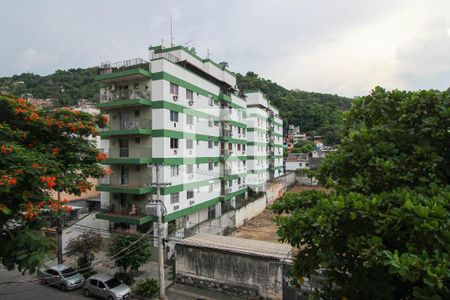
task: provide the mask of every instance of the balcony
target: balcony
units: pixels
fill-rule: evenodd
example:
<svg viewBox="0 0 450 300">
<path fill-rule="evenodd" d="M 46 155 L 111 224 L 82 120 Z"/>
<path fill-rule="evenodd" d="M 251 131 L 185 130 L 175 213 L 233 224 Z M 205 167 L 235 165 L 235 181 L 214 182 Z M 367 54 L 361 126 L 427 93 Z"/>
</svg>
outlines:
<svg viewBox="0 0 450 300">
<path fill-rule="evenodd" d="M 113 63 L 102 63 L 100 67 L 99 66 L 100 75 L 96 77 L 96 80 L 101 80 L 109 82 L 120 80 L 120 81 L 129 80 L 141 79 L 146 78 L 151 78 L 151 73 L 147 70 L 149 70 L 149 63 L 145 60 L 141 58 L 135 58 Z"/>
<path fill-rule="evenodd" d="M 223 140 L 230 140 L 233 136 L 231 129 L 222 129 L 221 132 L 220 138 Z"/>
<path fill-rule="evenodd" d="M 220 116 L 219 114 L 220 121 L 226 121 L 230 120 L 231 116 L 231 114 L 229 110 L 230 109 L 224 108 L 220 110 Z"/>
<path fill-rule="evenodd" d="M 110 90 L 102 89 L 100 92 L 100 102 L 97 107 L 104 110 L 126 107 L 140 106 L 142 105 L 151 106 L 151 95 L 150 91 L 144 90 Z"/>
<path fill-rule="evenodd" d="M 106 220 L 117 223 L 123 223 L 133 225 L 141 225 L 156 220 L 156 218 L 152 216 L 148 216 L 137 207 L 136 213 L 132 212 L 130 208 L 125 209 L 120 207 L 115 208 L 113 204 L 110 208 L 101 211 L 100 213 L 96 214 L 96 218 Z"/>
<path fill-rule="evenodd" d="M 232 188 L 228 187 L 229 188 L 223 188 L 222 191 L 222 195 L 226 196 L 227 195 L 232 193 Z"/>
<path fill-rule="evenodd" d="M 114 119 L 111 123 L 111 128 L 100 132 L 100 136 L 104 139 L 112 136 L 135 135 L 151 135 L 152 132 L 151 127 L 151 119 L 145 118 L 138 118 L 131 121 L 122 121 L 124 120 L 114 121 Z"/>
<path fill-rule="evenodd" d="M 224 157 L 228 157 L 232 155 L 233 153 L 233 151 L 231 150 L 225 149 L 221 149 L 221 156 Z"/>
<path fill-rule="evenodd" d="M 138 174 L 130 175 L 123 175 L 114 173 L 111 175 L 105 177 L 101 179 L 101 184 L 96 187 L 96 190 L 99 191 L 111 192 L 129 194 L 133 194 L 137 195 L 146 194 L 152 191 L 151 187 L 147 186 L 147 183 L 150 182 L 150 173 L 147 169 Z"/>
<path fill-rule="evenodd" d="M 223 169 L 222 172 L 222 177 L 227 177 L 232 175 L 232 170 L 229 168 L 225 168 L 227 169 Z"/>
<path fill-rule="evenodd" d="M 137 147 L 123 148 L 113 147 L 109 149 L 109 152 L 106 152 L 107 158 L 103 163 L 107 165 L 114 164 L 145 164 L 151 162 L 152 150 L 150 147 Z"/>
</svg>

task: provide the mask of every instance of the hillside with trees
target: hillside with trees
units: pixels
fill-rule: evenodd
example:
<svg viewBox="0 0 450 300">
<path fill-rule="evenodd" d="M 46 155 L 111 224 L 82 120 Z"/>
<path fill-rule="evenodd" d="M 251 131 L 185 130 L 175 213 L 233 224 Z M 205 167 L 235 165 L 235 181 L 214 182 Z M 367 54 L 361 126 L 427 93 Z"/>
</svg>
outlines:
<svg viewBox="0 0 450 300">
<path fill-rule="evenodd" d="M 87 99 L 96 102 L 99 100 L 99 95 L 100 83 L 93 80 L 97 74 L 97 68 L 81 68 L 65 70 L 58 70 L 51 74 L 46 76 L 42 76 L 31 73 L 24 73 L 10 77 L 4 77 L 0 78 L 0 92 L 6 92 L 6 93 L 26 98 L 31 97 L 41 99 L 57 99 L 56 105 L 69 106 L 75 104 L 80 99 Z"/>
<path fill-rule="evenodd" d="M 279 109 L 286 126 L 291 123 L 299 127 L 309 135 L 323 135 L 327 144 L 333 144 L 337 142 L 342 120 L 342 112 L 348 110 L 351 104 L 351 99 L 335 95 L 295 90 L 289 90 L 269 80 L 261 78 L 253 72 L 249 72 L 245 75 L 237 74 L 237 81 L 239 88 L 244 91 L 257 89 L 263 92 L 271 102 Z M 0 78 L 0 91 L 22 97 L 30 97 L 44 99 L 48 98 L 57 100 L 55 104 L 65 106 L 74 104 L 80 99 L 86 99 L 97 102 L 99 98 L 100 83 L 93 80 L 98 72 L 96 67 L 81 69 L 58 70 L 52 74 L 45 76 L 28 73 Z"/>
</svg>

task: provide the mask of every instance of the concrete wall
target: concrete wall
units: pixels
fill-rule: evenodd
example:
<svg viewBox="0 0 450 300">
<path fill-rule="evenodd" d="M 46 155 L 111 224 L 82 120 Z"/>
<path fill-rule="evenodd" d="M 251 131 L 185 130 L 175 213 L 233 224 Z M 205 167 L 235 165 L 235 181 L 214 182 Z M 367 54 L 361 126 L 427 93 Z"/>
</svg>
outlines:
<svg viewBox="0 0 450 300">
<path fill-rule="evenodd" d="M 257 216 L 261 213 L 272 203 L 277 199 L 283 195 L 289 185 L 295 183 L 295 174 L 287 174 L 278 180 L 271 183 L 267 185 L 266 195 L 246 205 L 241 208 L 236 210 L 235 221 L 235 226 L 238 227 L 244 225 L 245 221 Z"/>
<path fill-rule="evenodd" d="M 176 244 L 176 281 L 180 283 L 203 288 L 218 290 L 223 293 L 244 298 L 250 296 L 258 296 L 264 299 L 282 299 L 283 275 L 283 266 L 281 262 L 274 260 L 252 256 L 189 246 Z"/>
</svg>

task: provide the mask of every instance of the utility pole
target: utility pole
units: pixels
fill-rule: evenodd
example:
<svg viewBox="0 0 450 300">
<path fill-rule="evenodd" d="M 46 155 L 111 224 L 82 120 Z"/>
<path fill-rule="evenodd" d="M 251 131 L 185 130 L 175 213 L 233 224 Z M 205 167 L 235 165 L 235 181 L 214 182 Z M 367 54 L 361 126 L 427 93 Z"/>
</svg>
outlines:
<svg viewBox="0 0 450 300">
<path fill-rule="evenodd" d="M 166 209 L 163 202 L 160 199 L 160 190 L 161 186 L 167 186 L 172 183 L 160 183 L 159 178 L 159 171 L 160 165 L 155 163 L 156 173 L 156 183 L 150 183 L 151 187 L 156 187 L 157 191 L 157 200 L 151 200 L 146 207 L 147 214 L 156 215 L 158 219 L 157 223 L 158 243 L 158 257 L 159 289 L 160 287 L 159 298 L 161 300 L 166 300 L 165 291 L 165 285 L 164 262 L 164 254 L 163 237 L 162 218 L 166 213 Z M 151 167 L 150 163 L 147 167 Z"/>
<path fill-rule="evenodd" d="M 63 264 L 63 259 L 62 238 L 62 229 L 61 218 L 62 217 L 58 216 L 57 221 L 57 258 L 58 264 Z M 61 200 L 60 194 L 60 190 L 58 187 L 57 198 L 59 204 Z"/>
</svg>

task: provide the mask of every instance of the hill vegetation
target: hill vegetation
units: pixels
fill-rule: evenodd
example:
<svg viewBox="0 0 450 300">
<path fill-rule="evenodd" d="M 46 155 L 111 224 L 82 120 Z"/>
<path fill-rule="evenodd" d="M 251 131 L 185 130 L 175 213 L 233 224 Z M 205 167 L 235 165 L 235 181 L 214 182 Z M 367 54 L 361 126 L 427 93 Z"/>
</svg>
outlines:
<svg viewBox="0 0 450 300">
<path fill-rule="evenodd" d="M 244 75 L 238 74 L 237 79 L 238 86 L 242 90 L 257 89 L 263 92 L 272 103 L 278 108 L 286 126 L 291 123 L 299 127 L 309 135 L 322 135 L 328 145 L 338 142 L 338 135 L 342 121 L 342 112 L 348 110 L 351 104 L 351 99 L 335 95 L 295 90 L 289 90 L 269 80 L 261 78 L 252 71 Z M 65 70 L 58 70 L 52 74 L 45 76 L 28 73 L 0 78 L 0 91 L 23 97 L 30 97 L 44 99 L 55 99 L 56 105 L 73 105 L 80 99 L 86 99 L 97 102 L 99 98 L 100 83 L 93 80 L 97 72 L 97 68 L 81 68 Z"/>
</svg>

